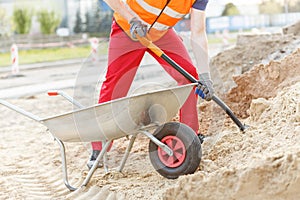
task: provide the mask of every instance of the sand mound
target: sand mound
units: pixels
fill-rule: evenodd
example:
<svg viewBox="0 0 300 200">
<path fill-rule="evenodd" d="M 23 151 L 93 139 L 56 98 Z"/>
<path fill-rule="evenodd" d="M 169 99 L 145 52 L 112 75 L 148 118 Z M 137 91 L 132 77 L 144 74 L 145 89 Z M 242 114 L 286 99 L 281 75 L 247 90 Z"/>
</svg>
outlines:
<svg viewBox="0 0 300 200">
<path fill-rule="evenodd" d="M 283 33 L 286 34 L 300 35 L 300 21 L 297 22 L 291 25 L 287 26 L 283 28 Z"/>
<path fill-rule="evenodd" d="M 298 190 L 300 186 L 300 147 L 298 143 L 300 139 L 300 54 L 298 39 L 292 42 L 282 41 L 282 37 L 296 37 L 292 36 L 273 35 L 270 39 L 259 36 L 247 37 L 245 41 L 240 40 L 235 49 L 226 51 L 216 56 L 213 62 L 218 63 L 223 74 L 222 80 L 228 81 L 228 90 L 233 85 L 229 77 L 233 74 L 243 74 L 233 77 L 236 85 L 227 95 L 227 102 L 234 112 L 243 117 L 249 117 L 244 121 L 251 126 L 245 133 L 238 132 L 234 124 L 227 124 L 225 129 L 207 139 L 203 144 L 204 154 L 199 172 L 188 176 L 180 177 L 175 187 L 167 189 L 163 199 L 169 200 L 178 199 L 203 199 L 207 200 L 216 199 L 300 199 L 300 194 Z M 287 51 L 281 50 L 292 46 L 297 48 L 291 55 L 286 55 Z M 257 45 L 257 38 L 263 38 L 265 47 Z M 202 109 L 209 110 L 211 105 L 202 105 Z M 253 56 L 250 62 L 246 61 Z M 275 60 L 269 63 L 268 59 Z M 231 60 L 228 55 L 233 55 Z M 277 47 L 281 48 L 273 52 Z M 245 44 L 249 43 L 249 48 Z"/>
<path fill-rule="evenodd" d="M 240 75 L 248 71 L 258 64 L 266 64 L 273 60 L 280 60 L 285 56 L 290 54 L 298 48 L 300 48 L 300 37 L 292 34 L 290 34 L 291 30 L 289 29 L 289 34 L 273 33 L 275 34 L 268 33 L 264 33 L 254 34 L 250 33 L 244 34 L 239 34 L 237 40 L 235 47 L 226 50 L 218 54 L 211 59 L 211 73 L 213 78 L 214 84 L 216 88 L 219 93 L 227 93 L 231 88 L 235 86 L 232 76 Z"/>
<path fill-rule="evenodd" d="M 176 187 L 167 190 L 165 194 L 165 199 L 272 199 L 300 199 L 300 194 L 297 188 L 300 188 L 300 148 L 298 144 L 300 137 L 300 124 L 299 120 L 300 112 L 300 82 L 290 87 L 283 89 L 274 99 L 266 100 L 255 100 L 251 106 L 249 111 L 250 115 L 248 122 L 252 127 L 244 134 L 234 131 L 223 132 L 203 144 L 206 150 L 202 164 L 202 171 L 190 176 L 181 177 Z"/>
<path fill-rule="evenodd" d="M 248 115 L 246 111 L 249 107 L 252 99 L 261 98 L 267 98 L 274 97 L 277 93 L 279 91 L 288 86 L 300 81 L 300 48 L 292 54 L 286 57 L 280 61 L 272 61 L 268 64 L 264 65 L 263 64 L 257 65 L 250 71 L 239 76 L 234 77 L 234 81 L 238 85 L 229 92 L 227 97 L 230 105 L 237 114 L 242 117 L 247 117 Z"/>
<path fill-rule="evenodd" d="M 263 98 L 267 99 L 273 97 L 284 88 L 300 81 L 300 48 L 294 52 L 278 61 L 272 61 L 267 64 L 260 64 L 256 65 L 249 71 L 243 74 L 233 77 L 234 83 L 236 86 L 231 89 L 223 98 L 223 99 L 238 117 L 245 118 L 249 116 L 248 110 L 252 99 Z M 205 134 L 212 135 L 221 130 L 220 127 L 226 127 L 226 123 L 232 123 L 229 119 L 229 122 L 225 113 L 217 106 L 213 103 L 204 102 L 199 107 L 200 113 L 199 117 L 200 121 L 200 131 Z M 263 106 L 262 102 L 261 106 Z"/>
<path fill-rule="evenodd" d="M 178 187 L 168 190 L 164 199 L 168 200 L 175 199 L 195 199 L 200 200 L 217 199 L 215 200 L 224 199 L 262 199 L 266 200 L 281 199 L 299 199 L 300 195 L 298 189 L 300 186 L 300 178 L 299 173 L 300 169 L 296 167 L 300 165 L 300 151 L 299 150 L 286 150 L 285 153 L 280 153 L 263 157 L 263 160 L 257 161 L 250 164 L 247 168 L 242 169 L 233 169 L 223 168 L 214 173 L 209 176 L 205 176 L 200 173 L 196 175 L 184 178 L 179 181 Z"/>
</svg>

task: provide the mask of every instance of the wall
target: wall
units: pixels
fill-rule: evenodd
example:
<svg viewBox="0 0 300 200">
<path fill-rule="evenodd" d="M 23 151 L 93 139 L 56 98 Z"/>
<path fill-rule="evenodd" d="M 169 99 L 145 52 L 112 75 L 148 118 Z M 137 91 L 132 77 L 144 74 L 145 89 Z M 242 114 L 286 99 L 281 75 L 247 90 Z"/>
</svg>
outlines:
<svg viewBox="0 0 300 200">
<path fill-rule="evenodd" d="M 206 22 L 207 26 L 207 33 L 214 33 L 218 31 L 228 30 L 233 31 L 248 30 L 254 28 L 280 27 L 288 25 L 294 23 L 300 19 L 300 13 L 290 13 L 286 14 L 266 15 L 257 15 L 241 16 L 219 17 L 208 17 Z M 188 19 L 180 22 L 174 27 L 178 31 L 190 31 L 190 23 Z"/>
</svg>

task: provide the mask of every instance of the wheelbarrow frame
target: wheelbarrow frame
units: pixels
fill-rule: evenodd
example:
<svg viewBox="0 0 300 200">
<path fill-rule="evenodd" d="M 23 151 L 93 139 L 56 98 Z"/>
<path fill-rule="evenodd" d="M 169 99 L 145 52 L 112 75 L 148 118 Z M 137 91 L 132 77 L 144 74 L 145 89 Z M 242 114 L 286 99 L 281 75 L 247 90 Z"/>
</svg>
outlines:
<svg viewBox="0 0 300 200">
<path fill-rule="evenodd" d="M 119 166 L 117 167 L 117 171 L 122 172 L 134 143 L 136 138 L 138 134 L 143 134 L 170 156 L 173 156 L 173 151 L 165 144 L 159 140 L 153 135 L 149 131 L 161 126 L 159 122 L 152 122 L 146 125 L 142 125 L 136 130 L 130 133 L 131 137 L 121 161 Z M 112 140 L 117 138 L 110 138 L 112 139 L 102 141 L 104 146 L 100 152 L 100 153 L 96 159 L 94 164 L 88 173 L 80 187 L 86 186 L 89 182 L 97 168 L 100 161 L 102 158 L 104 161 L 104 168 L 107 174 L 108 168 L 106 164 L 107 157 L 106 156 L 107 151 L 112 142 Z M 64 143 L 61 139 L 52 134 L 53 138 L 58 144 L 60 148 L 60 151 L 62 163 L 62 167 L 63 179 L 64 183 L 69 190 L 74 192 L 78 188 L 73 186 L 69 182 L 68 173 L 66 151 Z M 0 99 L 0 104 L 1 104 L 29 118 L 46 126 L 47 128 L 47 124 L 45 124 L 45 120 L 49 120 L 49 118 L 41 118 L 27 111 L 4 100 Z M 59 95 L 63 97 L 80 109 L 85 109 L 84 106 L 70 96 L 66 93 L 62 91 L 58 90 L 54 90 L 52 91 L 48 91 L 48 96 L 55 96 Z M 192 88 L 197 84 L 189 84 L 189 85 L 174 87 L 176 89 L 180 88 L 189 87 L 189 94 L 192 90 Z M 186 95 L 185 99 L 181 99 L 179 103 L 180 105 L 179 109 L 186 99 L 188 95 Z M 164 89 L 165 91 L 169 89 Z M 118 137 L 121 138 L 122 136 Z"/>
</svg>

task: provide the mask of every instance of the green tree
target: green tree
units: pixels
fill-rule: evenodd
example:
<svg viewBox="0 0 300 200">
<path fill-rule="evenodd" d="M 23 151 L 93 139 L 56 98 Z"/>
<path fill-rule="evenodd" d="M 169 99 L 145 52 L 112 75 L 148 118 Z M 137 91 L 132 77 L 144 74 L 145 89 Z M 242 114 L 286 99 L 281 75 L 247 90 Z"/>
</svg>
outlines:
<svg viewBox="0 0 300 200">
<path fill-rule="evenodd" d="M 281 13 L 283 12 L 283 8 L 277 1 L 273 0 L 265 0 L 260 4 L 259 5 L 259 10 L 260 14 L 276 14 Z"/>
<path fill-rule="evenodd" d="M 300 0 L 288 0 L 288 11 L 291 12 L 300 12 Z"/>
<path fill-rule="evenodd" d="M 41 31 L 44 34 L 51 34 L 55 32 L 55 30 L 61 22 L 61 19 L 59 15 L 53 11 L 52 11 L 43 10 L 39 11 L 37 15 L 39 23 L 40 23 Z"/>
<path fill-rule="evenodd" d="M 237 7 L 232 3 L 227 3 L 225 6 L 225 7 L 222 13 L 222 16 L 229 16 L 240 15 L 240 13 Z"/>
<path fill-rule="evenodd" d="M 73 30 L 75 33 L 79 33 L 83 31 L 82 24 L 82 20 L 80 14 L 80 10 L 78 9 L 76 14 L 76 18 L 75 25 L 73 29 Z"/>
<path fill-rule="evenodd" d="M 7 17 L 5 9 L 0 8 L 0 36 L 6 35 L 10 33 L 8 33 L 9 29 L 9 26 Z"/>
<path fill-rule="evenodd" d="M 85 14 L 85 32 L 91 33 L 89 32 L 91 32 L 91 28 L 93 25 L 91 22 L 91 16 L 87 11 Z"/>
<path fill-rule="evenodd" d="M 95 33 L 99 35 L 106 36 L 106 37 L 109 36 L 110 32 L 110 28 L 112 20 L 112 16 L 113 14 L 112 10 L 108 10 L 103 8 L 103 4 L 100 3 L 100 1 L 95 1 L 94 3 L 93 10 L 85 14 L 86 20 L 86 24 L 85 22 L 86 27 L 85 31 L 91 33 Z"/>
<path fill-rule="evenodd" d="M 25 8 L 14 8 L 13 15 L 13 22 L 14 30 L 19 34 L 25 34 L 29 33 L 29 32 L 31 28 L 31 21 L 33 13 L 32 10 Z"/>
</svg>

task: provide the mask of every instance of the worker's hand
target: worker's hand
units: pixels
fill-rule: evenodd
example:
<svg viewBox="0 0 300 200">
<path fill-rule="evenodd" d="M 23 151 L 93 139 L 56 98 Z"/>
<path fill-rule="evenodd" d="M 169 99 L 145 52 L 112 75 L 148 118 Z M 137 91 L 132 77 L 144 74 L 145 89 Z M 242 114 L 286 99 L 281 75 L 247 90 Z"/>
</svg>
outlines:
<svg viewBox="0 0 300 200">
<path fill-rule="evenodd" d="M 213 82 L 212 81 L 209 73 L 202 73 L 204 74 L 199 74 L 199 78 L 198 85 L 195 92 L 197 94 L 202 98 L 208 101 L 210 101 L 212 98 L 214 94 Z"/>
<path fill-rule="evenodd" d="M 129 21 L 130 27 L 130 33 L 133 39 L 137 39 L 136 34 L 137 34 L 142 37 L 145 37 L 147 32 L 147 26 L 143 24 L 142 23 L 142 22 L 135 17 L 133 18 Z"/>
</svg>

